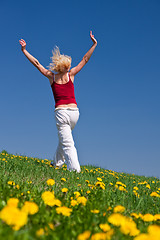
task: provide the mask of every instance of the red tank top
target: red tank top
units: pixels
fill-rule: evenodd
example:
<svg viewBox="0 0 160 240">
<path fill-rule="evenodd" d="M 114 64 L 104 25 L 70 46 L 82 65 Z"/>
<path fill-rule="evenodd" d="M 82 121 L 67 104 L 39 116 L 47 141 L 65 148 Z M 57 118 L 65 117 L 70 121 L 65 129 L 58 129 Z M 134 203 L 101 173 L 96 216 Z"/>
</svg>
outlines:
<svg viewBox="0 0 160 240">
<path fill-rule="evenodd" d="M 68 75 L 69 81 L 67 83 L 63 84 L 59 84 L 55 82 L 54 77 L 53 78 L 53 82 L 51 86 L 55 101 L 55 108 L 59 105 L 74 103 L 77 104 L 76 100 L 75 99 L 74 89 L 74 85 L 70 78 L 69 72 Z"/>
</svg>

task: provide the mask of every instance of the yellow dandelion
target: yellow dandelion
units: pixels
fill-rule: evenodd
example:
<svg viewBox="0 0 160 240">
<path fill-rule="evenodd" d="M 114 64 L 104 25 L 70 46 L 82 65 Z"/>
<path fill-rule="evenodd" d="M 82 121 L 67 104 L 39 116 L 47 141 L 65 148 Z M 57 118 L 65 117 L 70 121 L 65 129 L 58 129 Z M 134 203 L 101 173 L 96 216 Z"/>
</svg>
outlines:
<svg viewBox="0 0 160 240">
<path fill-rule="evenodd" d="M 103 224 L 100 224 L 99 227 L 105 232 L 109 231 L 111 228 L 107 223 Z"/>
<path fill-rule="evenodd" d="M 48 179 L 47 182 L 48 187 L 49 186 L 53 186 L 55 184 L 55 180 L 51 179 Z"/>
<path fill-rule="evenodd" d="M 95 186 L 100 186 L 101 185 L 105 186 L 106 185 L 102 182 L 98 181 L 99 182 L 96 182 Z"/>
<path fill-rule="evenodd" d="M 126 187 L 126 185 L 119 181 L 118 182 L 117 180 L 116 185 L 120 185 L 124 187 Z"/>
<path fill-rule="evenodd" d="M 40 229 L 36 231 L 36 235 L 39 237 L 44 235 L 45 233 L 44 229 L 42 228 L 40 228 Z"/>
<path fill-rule="evenodd" d="M 99 213 L 100 211 L 96 209 L 90 210 L 92 213 Z"/>
<path fill-rule="evenodd" d="M 135 194 L 137 198 L 138 197 L 139 199 L 140 195 L 135 191 L 137 190 L 133 190 L 134 196 Z"/>
<path fill-rule="evenodd" d="M 78 192 L 74 192 L 75 197 L 78 198 L 81 194 Z"/>
<path fill-rule="evenodd" d="M 100 188 L 104 190 L 105 188 L 105 186 L 101 184 L 100 187 Z"/>
<path fill-rule="evenodd" d="M 112 229 L 110 230 L 106 233 L 96 233 L 91 236 L 91 240 L 107 240 L 105 239 L 110 240 L 113 234 L 114 234 L 114 230 Z"/>
<path fill-rule="evenodd" d="M 149 195 L 152 197 L 156 196 L 154 197 L 160 197 L 160 196 L 157 192 L 153 192 Z"/>
<path fill-rule="evenodd" d="M 126 191 L 125 187 L 124 186 L 120 186 L 117 188 L 121 191 Z"/>
<path fill-rule="evenodd" d="M 154 214 L 154 221 L 160 220 L 160 214 L 156 214 L 155 216 Z"/>
<path fill-rule="evenodd" d="M 52 206 L 56 206 L 60 207 L 62 204 L 60 200 L 55 198 L 52 202 Z"/>
<path fill-rule="evenodd" d="M 71 200 L 71 206 L 75 206 L 79 204 L 78 203 L 76 200 Z"/>
<path fill-rule="evenodd" d="M 15 183 L 14 181 L 13 181 L 8 181 L 8 185 L 13 185 L 14 187 Z"/>
<path fill-rule="evenodd" d="M 100 186 L 100 188 L 105 189 L 105 184 L 103 182 L 97 181 L 99 182 L 96 182 L 95 186 Z"/>
<path fill-rule="evenodd" d="M 91 232 L 90 231 L 86 231 L 82 233 L 78 235 L 78 236 L 77 240 L 88 240 L 91 234 Z"/>
<path fill-rule="evenodd" d="M 108 218 L 108 222 L 112 224 L 112 225 L 119 226 L 125 221 L 125 217 L 122 215 L 118 213 L 115 213 L 111 214 Z"/>
<path fill-rule="evenodd" d="M 111 211 L 109 210 L 113 209 L 109 206 L 107 209 L 107 211 Z"/>
<path fill-rule="evenodd" d="M 57 207 L 56 210 L 57 214 L 61 214 L 65 216 L 70 216 L 72 211 L 72 209 L 64 206 L 60 207 Z"/>
<path fill-rule="evenodd" d="M 66 179 L 65 178 L 61 178 L 61 182 L 62 181 L 66 182 Z"/>
<path fill-rule="evenodd" d="M 143 234 L 140 234 L 133 239 L 136 240 L 156 240 L 158 239 L 151 238 L 151 236 L 145 233 L 141 233 Z"/>
<path fill-rule="evenodd" d="M 160 226 L 158 225 L 150 225 L 147 230 L 148 230 L 148 232 L 149 234 L 154 236 L 158 238 L 157 239 L 159 238 L 160 240 Z"/>
<path fill-rule="evenodd" d="M 143 221 L 149 222 L 154 220 L 154 216 L 151 214 L 146 214 L 141 217 Z"/>
<path fill-rule="evenodd" d="M 78 203 L 84 205 L 85 207 L 87 200 L 86 198 L 82 196 L 83 197 L 78 197 L 77 200 Z"/>
<path fill-rule="evenodd" d="M 55 197 L 54 198 L 54 193 L 49 191 L 44 191 L 46 192 L 43 192 L 41 196 L 43 200 L 46 205 L 52 206 L 55 204 L 53 204 Z"/>
<path fill-rule="evenodd" d="M 139 214 L 135 213 L 131 213 L 130 216 L 135 217 L 137 219 L 140 217 Z"/>
<path fill-rule="evenodd" d="M 27 223 L 28 218 L 27 213 L 26 213 L 15 207 L 7 206 L 6 206 L 1 210 L 0 214 L 0 218 L 7 224 L 12 226 L 14 230 L 18 230 Z"/>
<path fill-rule="evenodd" d="M 101 182 L 102 182 L 102 179 L 98 177 L 97 176 L 97 180 Z"/>
<path fill-rule="evenodd" d="M 136 224 L 133 220 L 129 219 L 125 219 L 127 220 L 123 222 L 120 228 L 120 230 L 123 234 L 131 236 L 136 236 L 141 232 L 137 229 Z"/>
<path fill-rule="evenodd" d="M 113 212 L 115 213 L 120 212 L 121 213 L 125 211 L 125 207 L 124 207 L 120 205 L 116 205 L 118 206 L 114 207 Z"/>
<path fill-rule="evenodd" d="M 33 202 L 26 201 L 23 206 L 21 210 L 27 212 L 25 213 L 33 215 L 38 212 L 39 208 L 37 204 Z"/>
<path fill-rule="evenodd" d="M 67 188 L 63 188 L 61 191 L 65 193 L 69 191 L 68 190 Z"/>
<path fill-rule="evenodd" d="M 7 205 L 11 207 L 17 207 L 18 203 L 19 203 L 19 199 L 17 198 L 11 198 L 7 201 Z"/>
<path fill-rule="evenodd" d="M 52 223 L 48 223 L 48 224 L 50 228 L 50 229 L 54 230 L 55 228 L 54 229 L 54 224 Z"/>
</svg>

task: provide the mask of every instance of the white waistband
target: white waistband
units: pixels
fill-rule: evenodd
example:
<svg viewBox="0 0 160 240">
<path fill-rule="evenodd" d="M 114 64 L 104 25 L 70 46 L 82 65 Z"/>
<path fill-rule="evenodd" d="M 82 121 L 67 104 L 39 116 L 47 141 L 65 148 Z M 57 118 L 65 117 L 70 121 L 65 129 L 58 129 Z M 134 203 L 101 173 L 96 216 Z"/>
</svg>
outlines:
<svg viewBox="0 0 160 240">
<path fill-rule="evenodd" d="M 63 107 L 61 108 L 55 108 L 54 112 L 55 111 L 60 110 L 71 110 L 76 111 L 74 110 L 79 110 L 79 108 L 65 107 L 67 108 Z"/>
</svg>

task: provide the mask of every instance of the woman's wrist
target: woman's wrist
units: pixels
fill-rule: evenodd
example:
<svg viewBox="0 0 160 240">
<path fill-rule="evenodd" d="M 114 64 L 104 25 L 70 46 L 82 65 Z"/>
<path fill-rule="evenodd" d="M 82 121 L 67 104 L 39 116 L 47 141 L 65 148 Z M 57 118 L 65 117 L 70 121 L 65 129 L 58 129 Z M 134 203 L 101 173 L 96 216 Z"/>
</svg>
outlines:
<svg viewBox="0 0 160 240">
<path fill-rule="evenodd" d="M 93 42 L 93 46 L 97 46 L 97 42 Z"/>
<path fill-rule="evenodd" d="M 24 53 L 26 50 L 26 48 L 21 48 L 22 52 Z"/>
</svg>

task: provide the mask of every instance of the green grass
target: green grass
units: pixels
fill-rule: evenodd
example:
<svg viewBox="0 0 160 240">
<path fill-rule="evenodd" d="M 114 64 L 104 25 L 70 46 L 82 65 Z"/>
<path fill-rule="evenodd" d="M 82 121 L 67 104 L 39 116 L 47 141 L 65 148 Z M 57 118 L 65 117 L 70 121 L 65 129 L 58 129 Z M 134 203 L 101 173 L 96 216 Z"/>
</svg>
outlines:
<svg viewBox="0 0 160 240">
<path fill-rule="evenodd" d="M 160 219 L 149 221 L 145 221 L 140 217 L 136 219 L 129 214 L 135 213 L 144 215 L 148 213 L 153 215 L 160 214 L 160 179 L 153 177 L 138 176 L 133 174 L 120 173 L 104 169 L 89 165 L 87 166 L 81 166 L 81 173 L 71 172 L 66 169 L 66 165 L 61 169 L 56 169 L 50 166 L 50 162 L 46 159 L 40 159 L 23 156 L 17 156 L 10 154 L 3 150 L 0 154 L 0 211 L 6 207 L 7 201 L 11 198 L 19 198 L 18 208 L 21 209 L 26 201 L 34 202 L 39 206 L 39 211 L 33 215 L 28 215 L 28 222 L 17 231 L 13 230 L 12 225 L 8 225 L 2 220 L 0 220 L 0 239 L 4 239 L 8 240 L 13 239 L 19 240 L 34 239 L 52 239 L 56 240 L 63 239 L 68 240 L 77 239 L 80 234 L 87 230 L 91 233 L 90 238 L 82 238 L 85 239 L 94 239 L 94 234 L 103 232 L 99 225 L 102 223 L 108 223 L 115 233 L 109 239 L 117 240 L 132 239 L 136 237 L 124 233 L 117 227 L 109 222 L 108 219 L 112 214 L 115 206 L 120 205 L 125 206 L 125 211 L 121 215 L 131 217 L 136 224 L 141 233 L 146 233 L 148 226 L 155 224 L 160 226 Z M 54 191 L 55 198 L 60 200 L 62 205 L 72 209 L 71 216 L 65 216 L 56 212 L 57 205 L 52 207 L 45 204 L 41 196 L 44 191 Z M 71 198 L 76 200 L 74 192 L 78 192 L 87 199 L 86 205 L 80 204 L 71 207 Z M 49 179 L 54 179 L 56 183 L 52 186 L 48 186 L 46 182 Z M 45 233 L 40 236 L 36 235 L 39 229 L 43 229 Z M 102 178 L 103 186 L 97 183 L 97 178 Z M 62 188 L 67 188 L 69 192 L 63 193 Z M 94 213 L 90 211 L 95 209 L 99 210 L 99 213 Z M 49 228 L 49 223 L 54 224 L 54 229 Z M 157 196 L 150 196 L 151 192 L 156 192 Z M 10 181 L 14 181 L 12 185 L 7 184 Z M 135 186 L 139 189 L 133 192 Z M 118 186 L 125 186 L 122 189 Z M 67 181 L 62 181 L 63 177 Z M 8 218 L 11 216 L 8 212 Z"/>
</svg>

